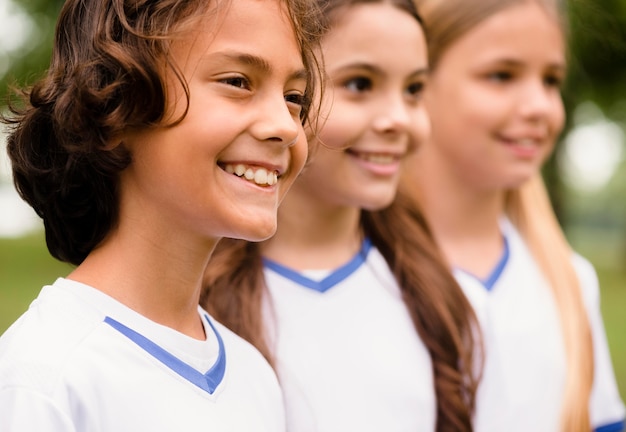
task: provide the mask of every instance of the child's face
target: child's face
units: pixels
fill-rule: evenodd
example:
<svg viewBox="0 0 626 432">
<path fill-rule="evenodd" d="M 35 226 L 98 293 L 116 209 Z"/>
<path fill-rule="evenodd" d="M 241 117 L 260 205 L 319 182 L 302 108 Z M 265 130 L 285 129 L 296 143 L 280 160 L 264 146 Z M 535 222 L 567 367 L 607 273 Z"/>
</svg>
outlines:
<svg viewBox="0 0 626 432">
<path fill-rule="evenodd" d="M 343 11 L 322 42 L 326 71 L 329 78 L 322 113 L 329 112 L 327 121 L 321 121 L 322 128 L 319 132 L 320 143 L 298 182 L 298 191 L 304 189 L 322 202 L 332 205 L 348 206 L 374 210 L 389 205 L 395 196 L 402 162 L 408 154 L 417 147 L 429 130 L 429 124 L 421 98 L 427 67 L 427 57 L 425 39 L 419 23 L 409 14 L 389 4 L 361 4 Z"/>
<path fill-rule="evenodd" d="M 306 78 L 300 50 L 283 6 L 276 0 L 234 0 L 215 16 L 204 18 L 195 33 L 172 44 L 171 56 L 180 67 L 189 87 L 189 109 L 183 120 L 177 125 L 134 133 L 125 140 L 133 155 L 133 163 L 122 175 L 122 216 L 140 214 L 142 223 L 162 224 L 167 231 L 181 230 L 214 238 L 231 237 L 255 241 L 265 239 L 275 232 L 278 205 L 302 168 L 307 154 L 307 144 L 299 116 L 301 99 L 306 87 Z M 168 77 L 168 113 L 176 119 L 185 109 L 185 99 L 182 87 L 171 73 Z"/>
<path fill-rule="evenodd" d="M 463 184 L 482 189 L 499 189 L 516 187 L 537 172 L 552 150 L 564 123 L 564 110 L 559 88 L 565 74 L 565 49 L 563 35 L 558 23 L 536 2 L 524 2 L 496 13 L 469 31 L 445 51 L 432 74 L 425 96 L 432 124 L 433 152 L 437 152 L 449 167 L 453 176 L 457 176 Z"/>
</svg>

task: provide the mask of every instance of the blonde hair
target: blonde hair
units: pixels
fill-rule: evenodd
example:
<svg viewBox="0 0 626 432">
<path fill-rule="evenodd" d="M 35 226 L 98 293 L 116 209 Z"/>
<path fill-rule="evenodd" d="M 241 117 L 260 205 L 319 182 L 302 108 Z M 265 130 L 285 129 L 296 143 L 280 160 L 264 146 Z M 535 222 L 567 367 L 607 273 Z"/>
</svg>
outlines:
<svg viewBox="0 0 626 432">
<path fill-rule="evenodd" d="M 588 432 L 591 427 L 589 412 L 589 401 L 593 379 L 593 356 L 591 331 L 582 296 L 580 283 L 572 263 L 572 251 L 556 218 L 540 173 L 517 189 L 507 192 L 506 212 L 511 221 L 519 230 L 548 281 L 552 289 L 559 313 L 567 362 L 566 380 L 561 415 L 561 431 L 566 432 Z M 533 1 L 544 7 L 560 24 L 564 34 L 567 30 L 562 8 L 564 2 L 557 0 L 430 0 L 414 0 L 419 11 L 423 18 L 429 46 L 430 67 L 435 71 L 439 60 L 446 49 L 467 32 L 490 16 L 513 5 Z"/>
<path fill-rule="evenodd" d="M 549 282 L 558 307 L 568 365 L 561 417 L 561 430 L 565 432 L 590 431 L 589 398 L 593 382 L 593 356 L 591 332 L 585 309 L 579 280 L 572 263 L 572 251 L 563 233 L 555 216 L 541 175 L 538 174 L 518 189 L 510 191 L 507 196 L 506 213 L 520 232 Z"/>
</svg>

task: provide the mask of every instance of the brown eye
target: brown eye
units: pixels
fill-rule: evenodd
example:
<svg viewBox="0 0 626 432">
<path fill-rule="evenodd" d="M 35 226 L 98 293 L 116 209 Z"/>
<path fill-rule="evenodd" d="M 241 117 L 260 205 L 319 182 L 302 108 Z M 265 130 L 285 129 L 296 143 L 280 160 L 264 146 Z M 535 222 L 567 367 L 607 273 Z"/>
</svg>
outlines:
<svg viewBox="0 0 626 432">
<path fill-rule="evenodd" d="M 417 82 L 412 83 L 407 87 L 406 91 L 409 95 L 414 96 L 420 96 L 423 91 L 425 86 L 425 82 L 419 81 Z"/>
<path fill-rule="evenodd" d="M 348 80 L 344 82 L 343 86 L 350 91 L 355 92 L 364 92 L 369 90 L 373 87 L 372 82 L 369 78 L 363 77 L 357 77 Z"/>
<path fill-rule="evenodd" d="M 509 81 L 513 78 L 513 74 L 509 72 L 503 71 L 499 71 L 488 74 L 487 77 L 490 81 L 499 82 L 505 82 Z"/>
<path fill-rule="evenodd" d="M 250 89 L 250 84 L 248 80 L 246 78 L 238 76 L 233 76 L 235 77 L 229 77 L 221 79 L 220 82 L 231 86 L 236 87 L 243 89 Z"/>
<path fill-rule="evenodd" d="M 553 75 L 549 75 L 544 78 L 544 82 L 546 86 L 559 88 L 562 86 L 563 80 L 560 76 Z"/>
</svg>

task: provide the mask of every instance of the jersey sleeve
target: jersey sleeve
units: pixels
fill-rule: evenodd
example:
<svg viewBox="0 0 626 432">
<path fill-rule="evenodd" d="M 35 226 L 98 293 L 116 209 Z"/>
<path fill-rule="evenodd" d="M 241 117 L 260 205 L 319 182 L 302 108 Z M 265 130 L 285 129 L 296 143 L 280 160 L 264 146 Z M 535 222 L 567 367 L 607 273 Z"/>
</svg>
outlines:
<svg viewBox="0 0 626 432">
<path fill-rule="evenodd" d="M 594 268 L 587 260 L 578 255 L 574 255 L 574 264 L 580 280 L 585 304 L 589 318 L 593 341 L 594 357 L 594 381 L 592 389 L 590 404 L 590 413 L 592 425 L 595 432 L 619 432 L 624 431 L 625 408 L 619 394 L 612 364 L 600 307 L 600 295 L 598 279 Z"/>
<path fill-rule="evenodd" d="M 23 388 L 9 388 L 0 391 L 0 431 L 26 431 L 49 432 L 77 432 L 72 422 L 67 415 L 57 408 L 50 399 L 39 393 Z"/>
</svg>

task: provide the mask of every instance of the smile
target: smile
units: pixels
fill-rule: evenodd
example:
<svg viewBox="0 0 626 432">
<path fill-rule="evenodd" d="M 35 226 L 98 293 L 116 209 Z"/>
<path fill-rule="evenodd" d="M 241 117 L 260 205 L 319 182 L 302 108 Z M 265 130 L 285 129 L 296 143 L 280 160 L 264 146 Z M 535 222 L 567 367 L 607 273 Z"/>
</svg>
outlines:
<svg viewBox="0 0 626 432">
<path fill-rule="evenodd" d="M 531 147 L 536 146 L 539 144 L 537 140 L 531 139 L 518 139 L 516 140 L 509 140 L 510 144 L 515 145 L 517 145 L 523 147 Z"/>
<path fill-rule="evenodd" d="M 232 174 L 260 186 L 272 186 L 276 184 L 278 180 L 278 171 L 268 171 L 267 169 L 260 167 L 253 167 L 242 164 L 226 164 L 223 168 L 227 173 Z"/>
<path fill-rule="evenodd" d="M 397 155 L 386 153 L 367 153 L 351 151 L 347 151 L 352 155 L 360 159 L 374 164 L 383 165 L 388 165 L 396 163 L 400 159 Z"/>
</svg>

